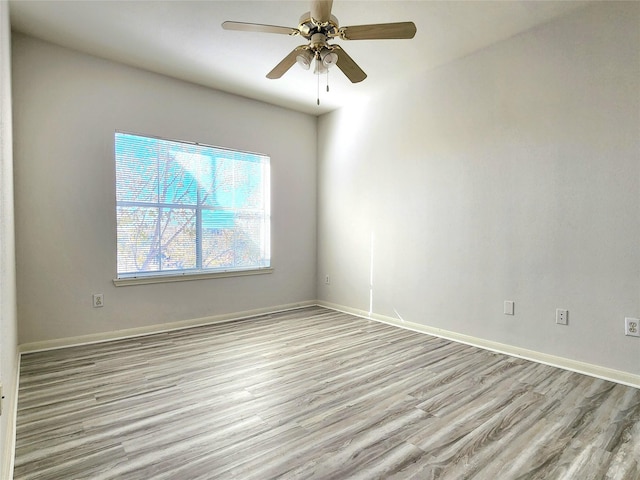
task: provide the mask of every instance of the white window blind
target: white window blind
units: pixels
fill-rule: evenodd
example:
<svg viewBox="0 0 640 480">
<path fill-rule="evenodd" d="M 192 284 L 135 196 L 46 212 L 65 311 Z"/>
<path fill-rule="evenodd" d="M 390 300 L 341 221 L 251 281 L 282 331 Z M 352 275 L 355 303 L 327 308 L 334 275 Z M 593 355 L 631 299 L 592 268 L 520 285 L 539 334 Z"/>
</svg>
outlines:
<svg viewBox="0 0 640 480">
<path fill-rule="evenodd" d="M 224 272 L 270 268 L 270 160 L 268 156 L 197 144 L 116 132 L 115 141 L 117 224 L 117 278 L 159 275 L 175 275 L 209 272 Z"/>
</svg>

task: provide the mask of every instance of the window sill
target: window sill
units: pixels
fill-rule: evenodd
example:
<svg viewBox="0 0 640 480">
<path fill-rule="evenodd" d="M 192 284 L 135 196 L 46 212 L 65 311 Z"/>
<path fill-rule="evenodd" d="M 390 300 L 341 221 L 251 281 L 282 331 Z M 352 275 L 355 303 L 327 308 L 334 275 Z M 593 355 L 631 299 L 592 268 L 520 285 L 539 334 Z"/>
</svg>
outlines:
<svg viewBox="0 0 640 480">
<path fill-rule="evenodd" d="M 232 271 L 212 272 L 159 275 L 153 275 L 136 277 L 118 278 L 112 280 L 116 287 L 136 285 L 164 283 L 210 279 L 229 277 L 270 274 L 275 270 L 271 267 L 266 268 Z"/>
</svg>

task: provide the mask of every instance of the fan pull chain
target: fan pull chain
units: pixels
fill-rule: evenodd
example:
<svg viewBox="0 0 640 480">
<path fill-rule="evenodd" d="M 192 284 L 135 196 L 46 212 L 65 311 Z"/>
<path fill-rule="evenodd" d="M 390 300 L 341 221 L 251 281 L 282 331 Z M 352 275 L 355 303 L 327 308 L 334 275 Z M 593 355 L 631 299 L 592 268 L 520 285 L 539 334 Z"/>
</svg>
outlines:
<svg viewBox="0 0 640 480">
<path fill-rule="evenodd" d="M 329 92 L 329 70 L 327 67 L 326 78 L 326 91 Z"/>
<path fill-rule="evenodd" d="M 320 103 L 319 95 L 320 87 L 320 76 L 318 72 L 317 79 L 317 104 L 319 107 Z"/>
</svg>

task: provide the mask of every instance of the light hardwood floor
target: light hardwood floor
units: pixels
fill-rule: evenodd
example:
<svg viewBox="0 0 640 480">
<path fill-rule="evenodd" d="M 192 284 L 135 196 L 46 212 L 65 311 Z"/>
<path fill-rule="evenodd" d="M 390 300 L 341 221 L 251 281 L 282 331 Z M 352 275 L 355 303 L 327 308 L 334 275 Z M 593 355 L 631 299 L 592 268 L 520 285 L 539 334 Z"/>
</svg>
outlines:
<svg viewBox="0 0 640 480">
<path fill-rule="evenodd" d="M 601 479 L 640 480 L 640 390 L 316 307 L 250 319 L 104 343 L 23 355 L 21 367 L 17 427 L 15 479 L 181 479 L 421 479 Z"/>
</svg>

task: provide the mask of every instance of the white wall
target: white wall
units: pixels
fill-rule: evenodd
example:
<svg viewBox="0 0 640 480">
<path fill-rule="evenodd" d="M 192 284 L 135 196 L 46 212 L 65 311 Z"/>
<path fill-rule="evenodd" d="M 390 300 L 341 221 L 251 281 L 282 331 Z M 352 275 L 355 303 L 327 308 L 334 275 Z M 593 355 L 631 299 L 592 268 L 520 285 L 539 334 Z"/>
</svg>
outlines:
<svg viewBox="0 0 640 480">
<path fill-rule="evenodd" d="M 0 478 L 9 478 L 9 469 L 11 462 L 12 437 L 14 432 L 14 414 L 13 410 L 17 372 L 17 332 L 16 287 L 13 196 L 12 128 L 11 97 L 11 82 L 10 63 L 11 59 L 9 14 L 7 1 L 0 1 L 0 382 L 3 386 L 3 394 L 5 398 L 2 402 L 3 411 L 0 417 Z"/>
<path fill-rule="evenodd" d="M 325 115 L 319 120 L 318 296 L 323 301 L 369 312 L 372 295 L 372 313 L 640 375 L 640 339 L 624 336 L 624 316 L 640 317 L 640 3 L 604 3 L 589 7 L 403 83 L 366 103 Z M 569 327 L 555 325 L 555 308 L 569 309 Z M 516 316 L 503 316 L 503 300 L 514 300 Z M 323 285 L 326 273 L 331 277 L 331 285 Z"/>
<path fill-rule="evenodd" d="M 71 337 L 291 304 L 315 299 L 316 203 L 316 118 L 146 72 L 72 51 L 21 35 L 13 35 L 14 132 L 19 334 L 20 343 Z M 116 287 L 111 283 L 116 274 L 115 178 L 113 150 L 113 137 L 115 129 L 265 153 L 271 156 L 272 202 L 272 260 L 274 274 L 138 286 Z M 105 306 L 96 310 L 90 305 L 93 292 L 104 292 Z"/>
</svg>

